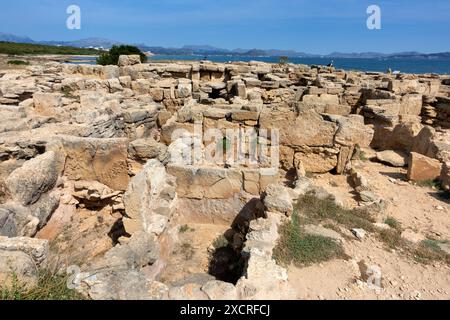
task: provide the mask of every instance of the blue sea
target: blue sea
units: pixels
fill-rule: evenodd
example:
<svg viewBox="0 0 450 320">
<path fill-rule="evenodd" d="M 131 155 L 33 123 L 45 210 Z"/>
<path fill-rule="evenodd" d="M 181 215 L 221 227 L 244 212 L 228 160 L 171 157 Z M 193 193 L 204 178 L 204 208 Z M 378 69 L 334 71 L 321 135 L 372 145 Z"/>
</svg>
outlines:
<svg viewBox="0 0 450 320">
<path fill-rule="evenodd" d="M 389 68 L 393 71 L 399 71 L 402 73 L 421 73 L 450 74 L 450 59 L 434 58 L 436 59 L 414 58 L 375 58 L 371 59 L 367 58 L 333 58 L 335 68 L 339 69 L 365 71 L 382 72 L 386 72 Z M 261 57 L 251 56 L 247 57 L 243 56 L 235 56 L 217 55 L 215 56 L 207 56 L 206 59 L 214 62 L 249 61 L 259 61 L 271 63 L 279 63 L 279 57 Z M 206 56 L 194 55 L 157 55 L 149 57 L 149 61 L 156 60 L 172 61 L 189 60 L 197 61 L 198 60 L 204 60 Z M 312 65 L 326 65 L 331 62 L 331 58 L 289 58 L 289 63 Z M 95 58 L 76 57 L 71 63 L 85 63 L 95 64 Z M 77 62 L 76 58 L 84 60 L 82 62 Z"/>
</svg>

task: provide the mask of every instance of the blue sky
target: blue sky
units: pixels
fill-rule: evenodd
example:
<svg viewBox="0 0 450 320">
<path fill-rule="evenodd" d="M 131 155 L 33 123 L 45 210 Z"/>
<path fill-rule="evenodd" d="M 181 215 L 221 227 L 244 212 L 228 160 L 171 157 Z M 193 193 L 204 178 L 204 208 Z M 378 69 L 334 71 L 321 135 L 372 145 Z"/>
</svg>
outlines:
<svg viewBox="0 0 450 320">
<path fill-rule="evenodd" d="M 95 0 L 15 0 L 2 1 L 0 15 L 0 32 L 28 36 L 36 40 L 73 40 L 90 37 L 100 37 L 130 43 L 143 43 L 156 46 L 177 47 L 194 44 L 206 44 L 226 48 L 293 49 L 306 52 L 324 54 L 334 51 L 349 52 L 375 51 L 382 52 L 416 51 L 433 52 L 450 51 L 450 1 L 446 0 L 297 0 Z M 68 30 L 66 26 L 66 8 L 71 4 L 79 5 L 82 13 L 82 30 Z M 371 3 L 380 6 L 382 15 L 382 30 L 369 30 L 366 26 L 367 15 L 366 10 Z"/>
</svg>

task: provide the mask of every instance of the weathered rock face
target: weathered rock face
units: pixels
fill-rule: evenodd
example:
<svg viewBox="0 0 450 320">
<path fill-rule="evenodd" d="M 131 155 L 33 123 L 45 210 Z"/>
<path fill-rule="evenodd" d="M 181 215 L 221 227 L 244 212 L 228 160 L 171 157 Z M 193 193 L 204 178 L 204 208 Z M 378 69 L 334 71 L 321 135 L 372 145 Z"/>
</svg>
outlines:
<svg viewBox="0 0 450 320">
<path fill-rule="evenodd" d="M 407 175 L 409 180 L 418 181 L 433 180 L 439 178 L 441 174 L 441 170 L 442 166 L 438 160 L 434 159 L 418 154 L 414 152 L 411 152 L 409 160 L 409 166 Z"/>
<path fill-rule="evenodd" d="M 205 198 L 210 199 L 225 199 L 233 197 L 234 193 L 238 193 L 242 190 L 243 180 L 242 174 L 239 170 L 212 168 L 180 167 L 182 166 L 168 165 L 168 173 L 177 178 L 177 193 L 179 197 L 183 197 L 197 199 L 201 199 Z"/>
<path fill-rule="evenodd" d="M 57 161 L 56 154 L 50 151 L 31 160 L 24 163 L 22 167 L 15 170 L 6 180 L 6 185 L 10 193 L 14 200 L 24 205 L 28 205 L 36 203 L 38 201 L 42 194 L 52 189 L 55 185 L 59 174 L 57 166 Z"/>
<path fill-rule="evenodd" d="M 63 171 L 63 175 L 72 180 L 78 180 L 99 181 L 114 190 L 125 190 L 130 179 L 128 173 L 127 161 L 128 153 L 128 141 L 125 139 L 107 139 L 81 138 L 65 136 L 59 139 L 57 146 L 61 147 L 60 151 L 65 157 L 65 161 Z"/>
<path fill-rule="evenodd" d="M 146 277 L 141 268 L 153 264 L 159 256 L 159 249 L 154 236 L 144 232 L 136 232 L 129 240 L 127 244 L 118 245 L 107 252 L 102 260 L 98 261 L 90 270 L 77 274 L 73 282 L 74 287 L 88 296 L 93 299 L 102 300 L 140 300 L 149 299 L 147 281 Z"/>
<path fill-rule="evenodd" d="M 0 236 L 0 251 L 6 251 L 10 252 L 15 251 L 21 251 L 29 255 L 33 260 L 37 266 L 41 265 L 47 259 L 49 251 L 49 244 L 47 240 L 43 240 L 39 239 L 22 237 L 8 238 Z"/>
</svg>

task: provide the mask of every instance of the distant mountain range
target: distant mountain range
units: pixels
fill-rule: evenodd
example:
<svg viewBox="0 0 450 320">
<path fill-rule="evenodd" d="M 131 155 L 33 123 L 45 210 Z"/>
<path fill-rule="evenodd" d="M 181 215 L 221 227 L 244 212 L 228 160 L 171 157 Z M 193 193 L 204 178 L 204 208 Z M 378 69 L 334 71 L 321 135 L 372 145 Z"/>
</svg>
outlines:
<svg viewBox="0 0 450 320">
<path fill-rule="evenodd" d="M 149 51 L 155 54 L 174 55 L 199 55 L 210 56 L 215 55 L 273 57 L 281 56 L 285 56 L 293 58 L 312 58 L 316 57 L 335 58 L 367 58 L 371 59 L 376 58 L 421 58 L 425 59 L 442 58 L 450 58 L 450 52 L 436 53 L 428 54 L 417 52 L 403 52 L 390 54 L 375 52 L 351 53 L 334 52 L 327 55 L 322 55 L 312 54 L 290 50 L 284 50 L 272 49 L 268 50 L 254 49 L 242 49 L 242 48 L 231 50 L 215 47 L 208 45 L 186 45 L 181 48 L 168 48 L 156 46 L 149 46 L 145 44 L 134 44 L 144 51 Z M 108 49 L 115 45 L 119 45 L 123 43 L 103 38 L 90 38 L 72 41 L 35 41 L 28 37 L 5 33 L 0 32 L 0 41 L 23 43 L 30 43 L 59 46 L 69 46 L 81 48 L 103 48 Z"/>
</svg>

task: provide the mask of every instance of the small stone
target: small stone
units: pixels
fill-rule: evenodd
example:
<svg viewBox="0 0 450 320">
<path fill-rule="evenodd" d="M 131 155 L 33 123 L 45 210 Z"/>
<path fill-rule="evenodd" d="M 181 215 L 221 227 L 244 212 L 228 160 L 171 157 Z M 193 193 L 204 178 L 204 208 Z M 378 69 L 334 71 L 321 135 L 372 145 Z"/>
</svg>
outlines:
<svg viewBox="0 0 450 320">
<path fill-rule="evenodd" d="M 401 235 L 402 238 L 410 242 L 415 244 L 425 240 L 425 238 L 424 236 L 409 229 L 403 231 Z"/>
<path fill-rule="evenodd" d="M 352 229 L 351 231 L 355 237 L 361 240 L 366 236 L 366 231 L 362 229 Z"/>
</svg>

